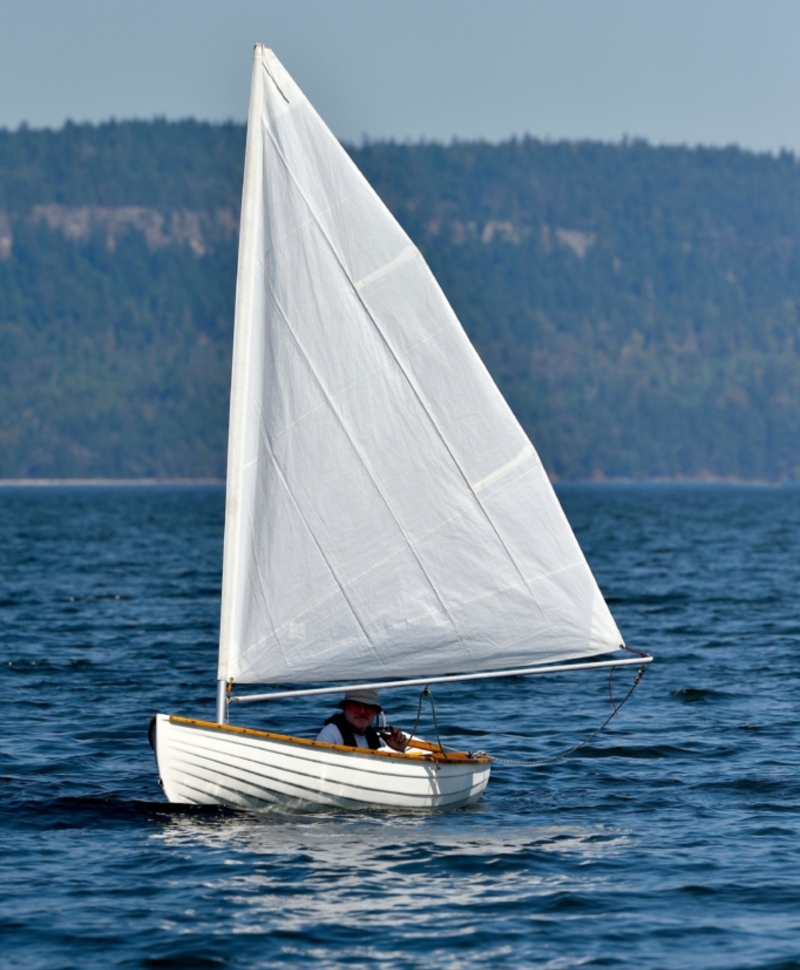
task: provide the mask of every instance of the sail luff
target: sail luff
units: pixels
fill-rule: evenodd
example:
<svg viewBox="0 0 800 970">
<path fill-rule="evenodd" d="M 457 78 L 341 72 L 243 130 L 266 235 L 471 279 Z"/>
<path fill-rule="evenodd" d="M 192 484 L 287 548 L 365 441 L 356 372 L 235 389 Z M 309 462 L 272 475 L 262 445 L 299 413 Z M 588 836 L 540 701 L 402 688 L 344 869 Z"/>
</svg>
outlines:
<svg viewBox="0 0 800 970">
<path fill-rule="evenodd" d="M 260 132 L 263 109 L 263 86 L 260 75 L 263 70 L 264 47 L 257 44 L 254 50 L 246 140 L 239 238 L 229 421 L 226 496 L 218 670 L 217 679 L 227 681 L 229 677 L 228 661 L 236 622 L 236 593 L 240 583 L 241 546 L 246 506 L 243 494 L 244 457 L 249 391 L 249 369 L 247 361 L 252 343 L 252 330 L 255 320 L 253 303 L 259 250 L 257 243 L 261 230 L 260 186 L 263 168 L 263 154 Z"/>
</svg>

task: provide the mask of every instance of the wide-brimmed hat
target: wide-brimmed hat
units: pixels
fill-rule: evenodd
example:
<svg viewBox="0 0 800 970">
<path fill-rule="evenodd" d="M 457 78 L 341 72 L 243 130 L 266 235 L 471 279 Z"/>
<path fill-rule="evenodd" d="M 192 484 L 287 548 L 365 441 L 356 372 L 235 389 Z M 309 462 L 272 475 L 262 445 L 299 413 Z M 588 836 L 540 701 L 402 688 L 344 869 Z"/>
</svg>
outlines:
<svg viewBox="0 0 800 970">
<path fill-rule="evenodd" d="M 346 701 L 351 701 L 373 707 L 380 711 L 384 710 L 380 703 L 378 691 L 373 689 L 355 689 L 357 690 L 347 691 L 342 699 L 339 703 L 339 707 L 343 707 Z"/>
</svg>

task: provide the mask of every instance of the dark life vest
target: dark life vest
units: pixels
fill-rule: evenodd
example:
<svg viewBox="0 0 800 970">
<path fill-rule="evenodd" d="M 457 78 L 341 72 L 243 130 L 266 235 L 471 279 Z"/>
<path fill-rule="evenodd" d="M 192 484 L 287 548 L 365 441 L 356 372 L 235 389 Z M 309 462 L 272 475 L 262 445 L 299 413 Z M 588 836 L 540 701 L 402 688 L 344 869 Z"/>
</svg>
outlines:
<svg viewBox="0 0 800 970">
<path fill-rule="evenodd" d="M 336 713 L 324 722 L 326 726 L 331 723 L 335 724 L 341 733 L 344 745 L 348 746 L 357 747 L 356 739 L 354 730 L 352 726 L 347 720 L 343 713 Z M 366 730 L 364 734 L 370 749 L 377 750 L 382 746 L 377 732 L 370 726 Z"/>
</svg>

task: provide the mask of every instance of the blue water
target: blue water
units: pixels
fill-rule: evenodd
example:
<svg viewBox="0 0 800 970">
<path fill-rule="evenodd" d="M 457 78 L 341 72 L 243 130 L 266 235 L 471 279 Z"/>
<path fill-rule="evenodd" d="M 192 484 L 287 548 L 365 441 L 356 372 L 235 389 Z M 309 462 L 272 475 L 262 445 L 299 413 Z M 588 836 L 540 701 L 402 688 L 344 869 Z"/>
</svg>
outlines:
<svg viewBox="0 0 800 970">
<path fill-rule="evenodd" d="M 562 500 L 628 642 L 658 657 L 634 694 L 605 732 L 568 759 L 537 768 L 497 764 L 484 799 L 470 809 L 442 815 L 328 813 L 300 816 L 173 808 L 164 805 L 145 729 L 156 709 L 205 717 L 213 711 L 223 497 L 221 488 L 0 489 L 0 602 L 2 746 L 0 961 L 4 967 L 46 968 L 359 967 L 460 967 L 800 968 L 800 663 L 800 490 L 678 486 L 561 488 Z M 435 688 L 436 715 L 443 740 L 511 760 L 545 759 L 588 735 L 610 712 L 606 673 Z M 249 723 L 310 734 L 329 711 L 320 699 L 247 710 Z M 416 711 L 416 690 L 385 695 L 393 720 L 408 727 Z M 625 695 L 634 672 L 619 670 L 611 683 L 615 699 Z M 420 733 L 433 733 L 427 710 Z"/>
</svg>

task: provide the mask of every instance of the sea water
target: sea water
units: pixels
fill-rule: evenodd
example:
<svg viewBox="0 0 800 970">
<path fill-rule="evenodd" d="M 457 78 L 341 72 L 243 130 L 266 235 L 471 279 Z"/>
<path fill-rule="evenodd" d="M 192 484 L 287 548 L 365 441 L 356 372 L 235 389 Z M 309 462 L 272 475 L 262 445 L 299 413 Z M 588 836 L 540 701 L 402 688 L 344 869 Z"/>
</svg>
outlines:
<svg viewBox="0 0 800 970">
<path fill-rule="evenodd" d="M 605 731 L 567 758 L 540 765 L 504 764 L 547 760 L 588 737 L 629 690 L 636 668 L 559 676 L 433 687 L 436 723 L 443 742 L 498 756 L 488 790 L 475 807 L 444 814 L 326 812 L 306 815 L 166 806 L 146 733 L 155 710 L 210 718 L 214 700 L 224 494 L 220 487 L 1 489 L 0 494 L 0 636 L 2 640 L 2 749 L 0 961 L 3 967 L 56 968 L 449 967 L 800 968 L 800 606 L 800 489 L 705 486 L 571 486 L 558 492 L 627 642 L 656 656 L 638 688 Z M 252 725 L 313 736 L 332 706 L 320 698 L 233 711 Z M 417 715 L 418 690 L 385 693 L 391 721 L 407 728 Z M 424 701 L 419 731 L 434 736 L 430 706 Z"/>
</svg>

